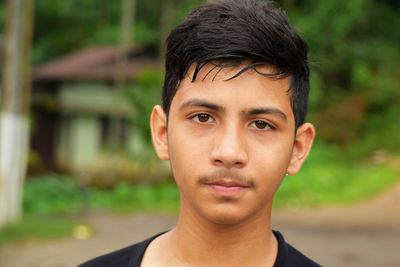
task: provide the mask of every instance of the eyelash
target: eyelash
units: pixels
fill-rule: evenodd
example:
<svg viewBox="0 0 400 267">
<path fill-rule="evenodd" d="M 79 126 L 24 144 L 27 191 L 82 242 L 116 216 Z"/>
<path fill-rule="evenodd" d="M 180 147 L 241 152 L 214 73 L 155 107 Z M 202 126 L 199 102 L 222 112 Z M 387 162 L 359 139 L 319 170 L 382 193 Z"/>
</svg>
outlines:
<svg viewBox="0 0 400 267">
<path fill-rule="evenodd" d="M 256 130 L 264 130 L 268 129 L 275 130 L 276 128 L 274 126 L 267 122 L 263 120 L 255 120 L 251 122 L 250 125 L 253 125 L 254 123 L 254 127 L 258 129 Z M 258 122 L 260 122 L 265 124 L 265 127 L 263 128 L 258 128 L 255 124 Z"/>
<path fill-rule="evenodd" d="M 215 120 L 210 114 L 206 113 L 198 113 L 194 115 L 189 118 L 197 123 L 202 123 L 200 124 L 206 123 L 210 123 L 209 119 L 210 120 L 211 118 L 214 122 Z M 253 121 L 249 124 L 250 126 L 254 124 L 254 127 L 258 130 L 264 130 L 268 129 L 275 130 L 276 128 L 271 124 L 263 120 L 258 119 L 260 120 L 255 120 Z M 265 127 L 263 128 L 258 128 L 255 124 L 258 122 L 260 122 L 265 124 Z M 207 120 L 206 121 L 202 121 L 198 118 L 200 118 L 200 116 L 206 116 L 207 118 Z"/>
<path fill-rule="evenodd" d="M 190 119 L 198 123 L 209 123 L 209 119 L 213 119 L 215 121 L 211 115 L 207 113 L 198 113 L 190 117 Z M 201 115 L 206 116 L 208 117 L 207 121 L 202 121 L 199 119 Z"/>
</svg>

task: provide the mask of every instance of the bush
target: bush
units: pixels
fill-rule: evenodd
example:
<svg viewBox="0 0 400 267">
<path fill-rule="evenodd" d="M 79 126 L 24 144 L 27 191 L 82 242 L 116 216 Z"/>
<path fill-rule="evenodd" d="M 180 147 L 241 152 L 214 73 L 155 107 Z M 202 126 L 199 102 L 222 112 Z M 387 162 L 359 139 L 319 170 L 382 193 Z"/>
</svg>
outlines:
<svg viewBox="0 0 400 267">
<path fill-rule="evenodd" d="M 88 187 L 80 186 L 76 178 L 57 174 L 50 174 L 45 176 L 31 178 L 26 181 L 24 189 L 24 214 L 29 215 L 73 215 L 83 212 L 101 210 L 123 212 L 129 212 L 141 210 L 168 211 L 175 211 L 179 205 L 179 193 L 174 183 L 164 181 L 155 185 L 149 183 L 133 184 L 124 182 L 120 182 L 116 184 L 111 188 Z"/>
<path fill-rule="evenodd" d="M 93 186 L 103 188 L 111 188 L 121 183 L 139 184 L 142 183 L 155 184 L 169 180 L 171 176 L 169 166 L 167 163 L 155 159 L 155 157 L 135 158 L 123 153 L 103 153 L 100 157 L 83 172 L 79 174 L 80 183 L 86 186 Z"/>
<path fill-rule="evenodd" d="M 359 149 L 355 146 L 350 148 L 339 148 L 338 146 L 317 142 L 299 174 L 292 176 L 286 177 L 278 191 L 275 203 L 275 207 L 293 207 L 316 206 L 338 204 L 346 204 L 362 200 L 372 196 L 382 191 L 390 186 L 398 180 L 399 174 L 399 170 L 390 165 L 390 160 L 375 160 L 374 157 L 356 158 L 355 159 L 353 149 Z M 386 159 L 390 159 L 389 154 Z"/>
<path fill-rule="evenodd" d="M 75 213 L 79 211 L 82 206 L 82 195 L 81 190 L 74 178 L 68 176 L 57 174 L 49 174 L 43 176 L 30 178 L 26 181 L 24 189 L 24 197 L 23 202 L 24 212 L 28 214 L 46 214 L 44 215 L 52 214 Z"/>
</svg>

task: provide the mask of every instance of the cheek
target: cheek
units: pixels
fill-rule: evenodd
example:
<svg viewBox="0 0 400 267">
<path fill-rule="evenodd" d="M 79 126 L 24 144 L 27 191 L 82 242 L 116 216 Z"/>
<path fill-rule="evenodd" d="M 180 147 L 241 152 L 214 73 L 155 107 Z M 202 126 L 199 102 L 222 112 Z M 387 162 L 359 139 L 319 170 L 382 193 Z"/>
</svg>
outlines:
<svg viewBox="0 0 400 267">
<path fill-rule="evenodd" d="M 285 138 L 285 140 L 276 140 L 268 140 L 261 144 L 262 143 L 252 144 L 253 149 L 251 154 L 252 154 L 254 162 L 254 167 L 260 171 L 264 170 L 269 177 L 280 177 L 285 174 L 287 168 L 290 162 L 293 147 L 291 139 Z"/>
<path fill-rule="evenodd" d="M 205 167 L 204 166 L 206 158 L 204 156 L 203 146 L 199 144 L 198 140 L 193 140 L 187 134 L 186 136 L 185 131 L 176 127 L 169 131 L 168 136 L 168 141 L 170 162 L 173 172 L 175 178 L 177 183 L 188 183 L 196 181 L 196 177 L 191 177 L 195 174 L 201 173 L 201 166 Z"/>
</svg>

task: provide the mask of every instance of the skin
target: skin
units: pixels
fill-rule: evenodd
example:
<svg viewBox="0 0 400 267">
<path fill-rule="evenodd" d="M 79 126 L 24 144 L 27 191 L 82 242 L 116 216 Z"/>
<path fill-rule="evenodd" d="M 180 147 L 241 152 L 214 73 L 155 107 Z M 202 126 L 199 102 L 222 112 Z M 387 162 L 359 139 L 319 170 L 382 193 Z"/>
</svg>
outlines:
<svg viewBox="0 0 400 267">
<path fill-rule="evenodd" d="M 157 238 L 148 246 L 141 266 L 273 266 L 277 253 L 277 242 L 272 233 L 270 220 L 273 197 L 286 173 L 294 174 L 299 171 L 310 150 L 315 134 L 314 127 L 309 123 L 305 123 L 296 130 L 293 111 L 291 107 L 289 92 L 290 78 L 275 79 L 267 78 L 250 69 L 232 80 L 226 81 L 244 66 L 219 70 L 215 69 L 206 75 L 213 67 L 210 63 L 201 70 L 195 82 L 191 82 L 193 66 L 189 69 L 188 75 L 182 80 L 172 101 L 168 118 L 160 106 L 155 106 L 151 116 L 151 125 L 153 142 L 158 156 L 163 160 L 169 160 L 181 196 L 180 214 L 175 228 Z M 274 72 L 273 67 L 266 66 L 256 69 L 262 73 Z"/>
</svg>

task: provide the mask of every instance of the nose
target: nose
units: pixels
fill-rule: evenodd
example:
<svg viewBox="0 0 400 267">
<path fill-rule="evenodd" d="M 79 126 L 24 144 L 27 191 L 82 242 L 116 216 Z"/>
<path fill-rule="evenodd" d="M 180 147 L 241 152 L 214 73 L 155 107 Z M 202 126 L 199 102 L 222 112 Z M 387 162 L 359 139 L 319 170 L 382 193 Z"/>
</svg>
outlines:
<svg viewBox="0 0 400 267">
<path fill-rule="evenodd" d="M 247 164 L 248 160 L 248 155 L 246 150 L 245 141 L 242 135 L 239 130 L 234 127 L 226 127 L 226 129 L 222 129 L 215 137 L 213 141 L 213 148 L 211 154 L 211 160 L 213 165 L 218 167 L 231 168 L 243 168 Z"/>
</svg>

